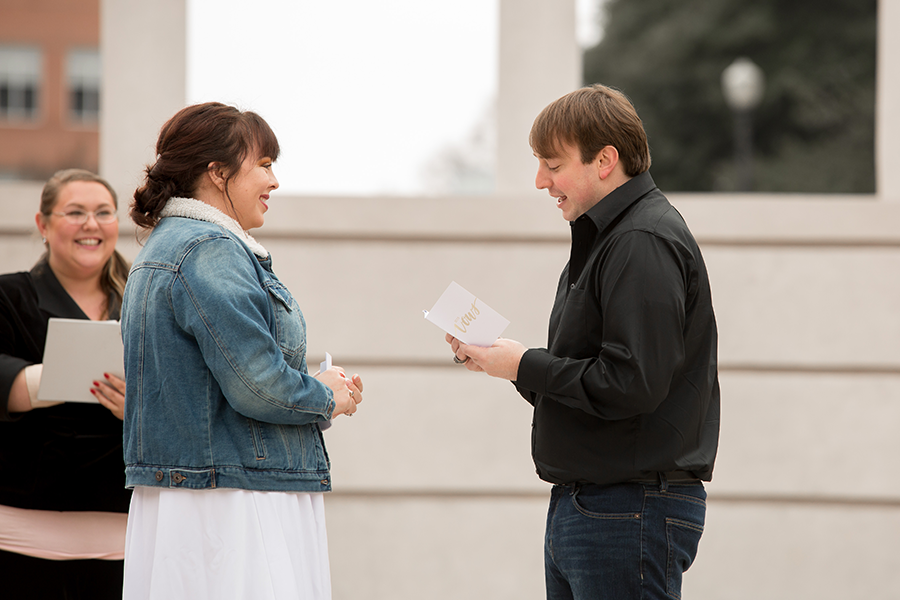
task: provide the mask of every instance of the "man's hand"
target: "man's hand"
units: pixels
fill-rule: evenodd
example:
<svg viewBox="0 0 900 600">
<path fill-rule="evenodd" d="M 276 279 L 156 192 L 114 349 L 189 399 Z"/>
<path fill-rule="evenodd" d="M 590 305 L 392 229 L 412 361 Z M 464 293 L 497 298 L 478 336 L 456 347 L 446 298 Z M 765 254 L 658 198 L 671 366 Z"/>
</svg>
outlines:
<svg viewBox="0 0 900 600">
<path fill-rule="evenodd" d="M 517 379 L 518 369 L 521 358 L 527 349 L 524 345 L 516 341 L 502 338 L 498 339 L 490 348 L 484 348 L 465 344 L 448 333 L 446 339 L 457 358 L 464 361 L 467 369 L 471 371 L 482 371 L 491 376 L 513 381 Z"/>
</svg>

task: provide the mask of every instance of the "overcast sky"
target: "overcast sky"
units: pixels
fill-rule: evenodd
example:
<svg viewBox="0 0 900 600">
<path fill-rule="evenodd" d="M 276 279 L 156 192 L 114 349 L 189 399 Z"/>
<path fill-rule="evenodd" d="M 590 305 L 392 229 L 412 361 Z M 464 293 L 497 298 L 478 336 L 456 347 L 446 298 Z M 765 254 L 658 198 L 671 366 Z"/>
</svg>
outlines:
<svg viewBox="0 0 900 600">
<path fill-rule="evenodd" d="M 448 148 L 464 146 L 492 109 L 497 82 L 498 0 L 256 0 L 188 0 L 188 102 L 218 100 L 261 113 L 277 134 L 283 151 L 275 167 L 284 193 L 337 195 L 428 193 L 423 175 L 427 165 Z M 595 0 L 578 0 L 580 14 L 579 39 L 589 40 L 597 34 L 589 24 Z"/>
</svg>

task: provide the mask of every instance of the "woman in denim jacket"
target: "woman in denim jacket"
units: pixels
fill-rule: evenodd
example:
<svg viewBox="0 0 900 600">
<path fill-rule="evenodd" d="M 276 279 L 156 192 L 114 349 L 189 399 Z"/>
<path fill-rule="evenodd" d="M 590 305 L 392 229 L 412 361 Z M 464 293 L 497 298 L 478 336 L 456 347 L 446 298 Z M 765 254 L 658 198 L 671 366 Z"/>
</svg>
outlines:
<svg viewBox="0 0 900 600">
<path fill-rule="evenodd" d="M 339 414 L 353 415 L 362 396 L 362 381 L 336 367 L 310 377 L 307 373 L 305 323 L 297 303 L 273 273 L 271 255 L 246 232 L 263 224 L 270 192 L 279 187 L 271 167 L 280 152 L 277 139 L 262 117 L 215 102 L 185 107 L 163 126 L 158 141 L 156 162 L 147 168 L 145 183 L 136 190 L 131 215 L 139 226 L 152 231 L 132 267 L 123 301 L 122 320 L 127 386 L 124 427 L 126 485 L 134 489 L 126 540 L 124 598 L 331 598 L 322 493 L 331 489 L 329 463 L 320 426 Z"/>
</svg>

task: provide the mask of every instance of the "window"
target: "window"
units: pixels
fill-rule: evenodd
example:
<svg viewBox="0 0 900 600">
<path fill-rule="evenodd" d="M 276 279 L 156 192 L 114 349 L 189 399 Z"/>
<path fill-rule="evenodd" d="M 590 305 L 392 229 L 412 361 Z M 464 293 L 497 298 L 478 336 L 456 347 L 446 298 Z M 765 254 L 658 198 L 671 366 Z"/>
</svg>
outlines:
<svg viewBox="0 0 900 600">
<path fill-rule="evenodd" d="M 100 97 L 100 78 L 101 72 L 99 51 L 95 49 L 79 49 L 68 52 L 66 68 L 69 101 L 68 108 L 69 117 L 72 122 L 93 124 L 99 120 Z"/>
<path fill-rule="evenodd" d="M 41 73 L 41 54 L 38 49 L 25 47 L 0 46 L 0 120 L 15 121 L 33 121 L 37 119 Z"/>
</svg>

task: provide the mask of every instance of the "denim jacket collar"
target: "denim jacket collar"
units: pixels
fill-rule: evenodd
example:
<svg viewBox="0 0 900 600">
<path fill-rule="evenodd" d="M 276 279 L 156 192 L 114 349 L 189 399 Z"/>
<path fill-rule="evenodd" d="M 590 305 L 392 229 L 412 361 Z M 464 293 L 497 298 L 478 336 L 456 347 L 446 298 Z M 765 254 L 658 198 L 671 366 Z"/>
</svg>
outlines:
<svg viewBox="0 0 900 600">
<path fill-rule="evenodd" d="M 174 197 L 169 199 L 160 214 L 160 218 L 169 217 L 182 217 L 205 221 L 221 226 L 234 234 L 246 244 L 256 256 L 265 260 L 269 255 L 265 248 L 248 233 L 244 231 L 237 221 L 216 208 L 202 201 L 191 198 Z"/>
</svg>

